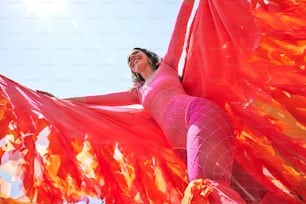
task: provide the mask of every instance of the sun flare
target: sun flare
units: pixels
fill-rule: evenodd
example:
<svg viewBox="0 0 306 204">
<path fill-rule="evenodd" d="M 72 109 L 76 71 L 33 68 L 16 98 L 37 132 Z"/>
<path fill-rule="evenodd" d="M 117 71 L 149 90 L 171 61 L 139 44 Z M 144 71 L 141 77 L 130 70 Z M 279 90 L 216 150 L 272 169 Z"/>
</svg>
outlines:
<svg viewBox="0 0 306 204">
<path fill-rule="evenodd" d="M 33 13 L 39 16 L 43 16 L 47 17 L 49 16 L 58 14 L 61 10 L 63 4 L 63 0 L 24 0 L 25 3 L 29 9 L 31 13 Z"/>
</svg>

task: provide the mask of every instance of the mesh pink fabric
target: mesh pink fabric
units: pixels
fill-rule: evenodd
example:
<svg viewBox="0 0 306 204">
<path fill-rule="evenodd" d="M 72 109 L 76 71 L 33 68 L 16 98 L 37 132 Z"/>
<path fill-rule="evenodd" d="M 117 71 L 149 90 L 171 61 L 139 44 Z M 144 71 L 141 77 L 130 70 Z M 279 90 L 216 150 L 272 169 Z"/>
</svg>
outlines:
<svg viewBox="0 0 306 204">
<path fill-rule="evenodd" d="M 233 162 L 233 156 L 232 152 L 233 144 L 233 130 L 225 112 L 223 111 L 216 105 L 210 101 L 205 100 L 201 98 L 196 98 L 189 103 L 186 112 L 186 120 L 188 129 L 187 138 L 187 159 L 189 180 L 192 180 L 200 178 L 207 178 L 215 180 L 221 180 L 230 183 L 231 179 Z"/>
</svg>

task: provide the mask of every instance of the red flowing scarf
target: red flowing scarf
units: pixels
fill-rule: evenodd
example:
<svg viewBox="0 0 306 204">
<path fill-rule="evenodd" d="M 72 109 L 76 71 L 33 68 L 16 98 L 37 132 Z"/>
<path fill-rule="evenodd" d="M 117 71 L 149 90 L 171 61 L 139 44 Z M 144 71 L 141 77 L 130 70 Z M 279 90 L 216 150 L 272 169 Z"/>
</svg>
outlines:
<svg viewBox="0 0 306 204">
<path fill-rule="evenodd" d="M 246 0 L 229 1 L 219 0 L 201 0 L 190 29 L 187 41 L 187 53 L 183 73 L 183 84 L 188 94 L 208 98 L 216 102 L 226 110 L 234 126 L 235 136 L 235 158 L 253 177 L 270 191 L 291 202 L 301 202 L 306 200 L 306 164 L 306 90 L 305 86 L 306 78 L 305 64 L 306 30 L 305 22 L 306 2 L 302 0 L 293 1 L 287 0 L 276 1 Z M 140 109 L 100 106 L 92 106 L 49 97 L 35 92 L 1 75 L 0 80 L 0 170 L 3 175 L 14 176 L 14 180 L 4 176 L 0 176 L 0 202 L 5 203 L 50 203 L 87 201 L 91 198 L 105 199 L 107 203 L 180 203 L 187 184 L 185 164 L 177 157 L 170 147 L 161 131 L 152 119 Z M 17 184 L 19 196 L 12 196 Z"/>
<path fill-rule="evenodd" d="M 258 181 L 268 189 L 284 199 L 297 202 L 306 200 L 306 162 L 306 58 L 306 28 L 305 23 L 306 1 L 275 0 L 267 1 L 254 0 L 249 3 L 245 1 L 235 1 L 210 0 L 201 1 L 191 29 L 183 78 L 183 84 L 189 94 L 208 98 L 218 103 L 228 112 L 234 125 L 235 135 L 235 159 Z"/>
</svg>

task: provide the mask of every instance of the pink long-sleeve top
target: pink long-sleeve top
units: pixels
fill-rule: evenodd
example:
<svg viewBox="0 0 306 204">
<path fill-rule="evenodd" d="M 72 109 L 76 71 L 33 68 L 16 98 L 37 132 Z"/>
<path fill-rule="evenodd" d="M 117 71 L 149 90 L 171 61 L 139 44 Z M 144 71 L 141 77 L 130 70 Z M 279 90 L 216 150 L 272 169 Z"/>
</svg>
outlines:
<svg viewBox="0 0 306 204">
<path fill-rule="evenodd" d="M 170 143 L 175 147 L 185 147 L 185 140 L 177 140 L 178 135 L 186 135 L 185 116 L 186 107 L 193 98 L 186 94 L 178 76 L 178 65 L 183 50 L 188 22 L 192 9 L 192 4 L 187 3 L 183 3 L 180 9 L 176 22 L 172 37 L 166 54 L 157 70 L 152 74 L 138 90 L 139 99 L 143 106 L 145 111 L 149 113 L 164 131 Z"/>
</svg>

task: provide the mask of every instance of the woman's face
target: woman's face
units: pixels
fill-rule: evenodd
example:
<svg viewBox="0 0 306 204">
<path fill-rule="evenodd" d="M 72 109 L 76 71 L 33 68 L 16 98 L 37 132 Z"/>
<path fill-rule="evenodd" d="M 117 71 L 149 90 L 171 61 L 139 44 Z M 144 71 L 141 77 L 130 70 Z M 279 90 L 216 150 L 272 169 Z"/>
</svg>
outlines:
<svg viewBox="0 0 306 204">
<path fill-rule="evenodd" d="M 149 67 L 149 59 L 146 54 L 142 51 L 137 49 L 133 49 L 130 54 L 128 58 L 128 64 L 129 66 L 134 72 L 139 73 L 143 72 L 143 70 Z"/>
</svg>

